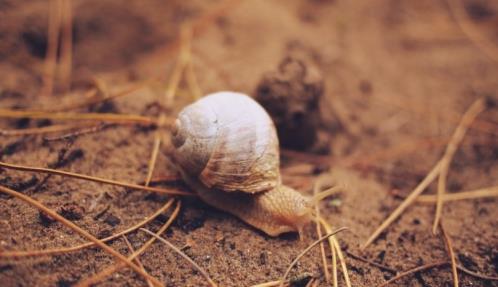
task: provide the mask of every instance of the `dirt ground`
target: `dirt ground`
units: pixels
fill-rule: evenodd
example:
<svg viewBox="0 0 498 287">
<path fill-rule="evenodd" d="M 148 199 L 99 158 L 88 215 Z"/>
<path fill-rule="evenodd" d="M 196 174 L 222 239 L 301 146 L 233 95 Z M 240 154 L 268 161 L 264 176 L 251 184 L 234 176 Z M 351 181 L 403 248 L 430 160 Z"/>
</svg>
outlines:
<svg viewBox="0 0 498 287">
<path fill-rule="evenodd" d="M 379 225 L 401 202 L 442 156 L 446 144 L 465 110 L 478 98 L 484 97 L 498 104 L 498 63 L 462 31 L 448 3 L 463 4 L 476 33 L 498 48 L 498 3 L 494 1 L 389 1 L 300 0 L 250 1 L 118 1 L 74 0 L 74 42 L 72 94 L 40 97 L 47 40 L 48 1 L 0 0 L 0 108 L 46 108 L 76 101 L 90 88 L 94 75 L 106 82 L 112 94 L 122 90 L 134 82 L 157 77 L 160 82 L 106 104 L 87 108 L 79 111 L 125 113 L 158 116 L 157 106 L 177 57 L 180 24 L 187 20 L 197 24 L 192 44 L 193 66 L 203 94 L 227 89 L 253 95 L 264 74 L 275 70 L 288 53 L 296 49 L 314 59 L 324 81 L 324 96 L 320 101 L 321 127 L 329 151 L 282 152 L 282 176 L 285 183 L 309 195 L 319 172 L 330 168 L 334 182 L 348 186 L 346 191 L 321 203 L 322 215 L 335 227 L 347 226 L 352 230 L 338 235 L 343 249 L 400 271 L 424 264 L 448 259 L 442 237 L 431 233 L 434 204 L 414 204 L 363 252 L 359 247 Z M 185 253 L 206 270 L 220 286 L 247 286 L 279 279 L 295 256 L 316 238 L 313 225 L 307 226 L 302 241 L 294 234 L 271 238 L 226 213 L 214 209 L 195 199 L 184 199 L 179 217 L 164 236 L 179 248 L 188 244 Z M 121 126 L 78 137 L 71 143 L 64 141 L 45 142 L 42 136 L 0 137 L 1 162 L 50 167 L 138 184 L 145 180 L 155 129 Z M 0 169 L 0 183 L 34 198 L 55 210 L 63 210 L 66 217 L 99 238 L 121 231 L 150 215 L 167 201 L 165 196 L 56 176 L 44 180 L 46 175 Z M 447 202 L 444 207 L 444 224 L 453 243 L 459 264 L 475 272 L 492 276 L 498 276 L 498 212 L 496 198 Z M 116 261 L 100 248 L 90 248 L 61 255 L 14 259 L 0 258 L 0 286 L 70 286 Z M 449 193 L 498 185 L 498 107 L 491 105 L 470 129 L 452 163 L 448 178 Z M 86 241 L 62 225 L 41 216 L 38 210 L 12 197 L 0 195 L 0 251 L 45 249 L 76 245 Z M 205 286 L 203 279 L 187 262 L 160 243 L 154 243 L 140 258 L 148 272 L 167 286 Z M 395 275 L 346 255 L 352 286 L 377 286 Z M 393 286 L 452 286 L 451 268 L 444 266 L 412 275 L 396 282 Z M 319 250 L 315 248 L 291 271 L 291 278 L 315 276 L 325 286 Z M 140 276 L 128 269 L 122 269 L 96 286 L 147 286 Z M 35 127 L 58 123 L 44 120 L 2 120 L 0 129 Z M 498 286 L 498 282 L 480 279 L 459 272 L 460 286 Z M 182 84 L 171 115 L 193 100 Z M 170 175 L 165 152 L 160 152 L 154 176 Z M 128 236 L 133 248 L 138 249 L 149 237 L 137 230 Z M 116 239 L 109 245 L 123 254 L 130 254 L 123 239 Z M 165 221 L 167 216 L 161 216 L 145 226 L 155 232 Z M 166 187 L 189 190 L 179 183 Z M 435 182 L 425 193 L 436 193 Z M 341 275 L 338 283 L 345 285 Z"/>
</svg>

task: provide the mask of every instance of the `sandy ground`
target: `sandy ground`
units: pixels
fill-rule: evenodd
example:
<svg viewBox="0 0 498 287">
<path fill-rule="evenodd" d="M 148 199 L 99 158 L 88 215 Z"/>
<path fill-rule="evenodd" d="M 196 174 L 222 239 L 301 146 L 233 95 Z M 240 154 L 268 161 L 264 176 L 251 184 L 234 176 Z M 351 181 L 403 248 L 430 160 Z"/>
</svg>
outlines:
<svg viewBox="0 0 498 287">
<path fill-rule="evenodd" d="M 282 171 L 283 182 L 309 195 L 318 170 L 330 169 L 335 182 L 346 185 L 348 190 L 321 203 L 322 214 L 334 227 L 347 226 L 352 230 L 338 235 L 343 249 L 400 271 L 448 258 L 441 235 L 431 235 L 434 205 L 414 204 L 365 251 L 358 248 L 432 167 L 444 152 L 445 145 L 465 110 L 480 96 L 498 102 L 498 64 L 463 33 L 446 1 L 280 1 L 236 1 L 214 18 L 206 18 L 197 29 L 192 44 L 194 68 L 203 94 L 226 89 L 253 94 L 264 74 L 275 69 L 290 51 L 297 49 L 314 60 L 324 80 L 325 90 L 320 106 L 322 132 L 329 141 L 329 155 L 283 152 Z M 104 79 L 111 93 L 123 90 L 131 82 L 158 77 L 162 84 L 154 84 L 104 106 L 95 106 L 81 111 L 100 111 L 158 116 L 157 106 L 177 57 L 179 24 L 186 20 L 194 21 L 218 8 L 221 1 L 125 1 L 74 1 L 74 47 L 73 94 L 39 97 L 45 53 L 48 10 L 46 1 L 5 1 L 0 1 L 0 108 L 40 108 L 75 102 L 88 90 L 93 76 Z M 307 227 L 302 241 L 293 234 L 271 238 L 230 215 L 214 209 L 195 199 L 184 199 L 179 217 L 164 236 L 179 248 L 188 244 L 184 252 L 205 269 L 220 286 L 247 286 L 280 278 L 293 258 L 316 238 L 313 225 Z M 1 161 L 60 169 L 129 182 L 142 182 L 145 178 L 155 130 L 137 127 L 112 127 L 97 133 L 81 136 L 71 143 L 64 141 L 44 142 L 42 136 L 0 137 Z M 102 238 L 127 228 L 153 213 L 167 201 L 166 197 L 52 175 L 41 185 L 45 175 L 2 169 L 0 173 L 1 184 L 22 192 L 57 210 L 66 210 L 65 216 L 97 237 Z M 453 243 L 458 262 L 470 270 L 491 276 L 498 275 L 498 213 L 496 198 L 446 203 L 444 207 L 444 223 Z M 0 286 L 69 286 L 114 263 L 114 258 L 98 248 L 60 255 L 17 259 L 0 258 Z M 487 109 L 469 131 L 453 160 L 448 178 L 449 193 L 496 185 L 498 176 L 498 109 L 494 106 Z M 0 195 L 0 250 L 32 250 L 74 245 L 86 241 L 62 225 L 45 220 L 37 210 L 14 198 Z M 161 244 L 155 243 L 140 258 L 147 271 L 167 286 L 204 286 L 203 279 L 188 263 Z M 492 1 L 463 1 L 475 32 L 498 48 L 498 5 Z M 375 286 L 392 277 L 390 273 L 346 255 L 352 284 L 356 286 Z M 452 286 L 450 268 L 446 266 L 419 273 L 397 282 L 397 286 Z M 325 286 L 319 250 L 315 249 L 303 258 L 291 274 L 293 278 L 312 276 L 320 279 L 320 286 Z M 132 271 L 123 268 L 97 286 L 145 286 L 145 282 Z M 42 120 L 1 120 L 0 127 L 7 129 L 33 127 L 50 124 Z M 498 286 L 498 283 L 459 273 L 461 286 Z M 165 152 L 160 152 L 154 176 L 171 174 Z M 181 87 L 172 115 L 193 99 Z M 148 237 L 143 232 L 132 232 L 128 237 L 134 248 L 139 248 Z M 121 238 L 109 244 L 124 255 L 130 252 Z M 156 231 L 168 218 L 162 216 L 145 226 Z M 189 189 L 179 183 L 168 187 L 183 190 Z M 436 193 L 434 183 L 426 193 Z M 57 158 L 65 151 L 63 161 Z"/>
</svg>

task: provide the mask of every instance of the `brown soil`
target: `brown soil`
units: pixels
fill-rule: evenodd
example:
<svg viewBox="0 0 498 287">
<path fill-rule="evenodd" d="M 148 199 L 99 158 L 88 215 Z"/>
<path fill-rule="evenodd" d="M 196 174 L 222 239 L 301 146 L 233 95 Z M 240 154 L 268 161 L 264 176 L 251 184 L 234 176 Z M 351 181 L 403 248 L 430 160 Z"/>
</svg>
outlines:
<svg viewBox="0 0 498 287">
<path fill-rule="evenodd" d="M 445 1 L 287 1 L 234 1 L 215 18 L 207 18 L 197 27 L 192 47 L 194 66 L 203 93 L 229 89 L 254 94 L 263 75 L 275 70 L 291 49 L 297 46 L 315 60 L 324 80 L 325 90 L 320 106 L 323 130 L 330 142 L 330 157 L 284 151 L 282 170 L 284 182 L 309 195 L 318 171 L 330 166 L 336 182 L 346 184 L 349 190 L 338 195 L 340 202 L 327 200 L 322 203 L 323 214 L 334 227 L 347 226 L 352 230 L 338 235 L 344 249 L 400 271 L 448 258 L 442 237 L 431 233 L 434 205 L 420 204 L 413 205 L 365 251 L 360 251 L 359 246 L 433 166 L 440 156 L 461 115 L 474 100 L 483 96 L 498 102 L 498 65 L 463 34 Z M 75 1 L 73 94 L 65 96 L 39 97 L 45 53 L 48 8 L 47 1 L 24 1 L 2 0 L 0 6 L 0 108 L 33 108 L 48 107 L 81 99 L 95 75 L 105 80 L 112 92 L 120 91 L 131 81 L 159 77 L 163 82 L 91 110 L 156 116 L 156 107 L 177 56 L 179 26 L 185 20 L 195 21 L 218 6 L 220 1 Z M 302 242 L 295 234 L 271 238 L 227 214 L 209 207 L 195 199 L 185 199 L 178 219 L 165 235 L 176 246 L 192 245 L 184 251 L 208 272 L 220 286 L 245 286 L 279 279 L 293 258 L 316 238 L 313 226 L 307 226 Z M 44 167 L 49 166 L 80 173 L 137 183 L 144 181 L 155 130 L 135 127 L 113 127 L 100 132 L 79 137 L 71 144 L 63 141 L 45 143 L 40 136 L 0 137 L 1 161 Z M 99 238 L 107 236 L 133 225 L 162 206 L 167 198 L 142 192 L 51 175 L 42 185 L 45 175 L 8 170 L 0 170 L 1 184 L 32 196 Z M 453 243 L 459 264 L 479 273 L 494 276 L 498 274 L 498 212 L 496 198 L 447 203 L 444 207 L 444 223 Z M 98 247 L 64 255 L 17 259 L 0 259 L 0 286 L 70 286 L 116 261 Z M 469 190 L 498 184 L 498 109 L 493 106 L 484 112 L 465 138 L 452 163 L 448 181 L 449 192 Z M 86 241 L 26 204 L 8 196 L 0 195 L 0 250 L 32 250 L 74 245 Z M 205 286 L 202 278 L 188 263 L 161 244 L 155 243 L 140 258 L 147 271 L 167 286 Z M 498 47 L 498 5 L 494 0 L 465 1 L 464 5 L 477 33 Z M 346 257 L 353 286 L 376 286 L 394 275 L 348 256 Z M 451 269 L 446 266 L 418 273 L 394 283 L 399 286 L 451 286 Z M 325 286 L 318 249 L 313 249 L 292 272 L 292 277 L 308 275 L 321 279 L 320 286 Z M 145 282 L 133 272 L 124 268 L 97 286 L 145 286 Z M 7 129 L 33 127 L 49 124 L 42 120 L 1 120 L 0 127 Z M 459 272 L 461 286 L 498 286 L 497 282 L 483 280 Z M 170 174 L 165 154 L 161 152 L 155 172 L 157 176 Z M 149 238 L 141 231 L 127 236 L 136 249 Z M 192 100 L 183 89 L 175 104 L 175 111 Z M 109 245 L 124 254 L 130 253 L 120 238 Z M 167 218 L 161 217 L 145 227 L 155 231 Z M 435 193 L 434 183 L 426 193 Z M 485 131 L 483 122 L 492 128 Z M 186 190 L 181 184 L 172 187 Z"/>
</svg>

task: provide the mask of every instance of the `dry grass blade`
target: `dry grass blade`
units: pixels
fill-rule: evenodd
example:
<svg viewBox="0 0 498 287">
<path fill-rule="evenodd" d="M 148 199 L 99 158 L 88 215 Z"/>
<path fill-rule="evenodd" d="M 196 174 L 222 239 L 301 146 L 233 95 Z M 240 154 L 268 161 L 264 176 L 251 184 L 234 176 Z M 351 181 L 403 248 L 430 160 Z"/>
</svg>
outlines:
<svg viewBox="0 0 498 287">
<path fill-rule="evenodd" d="M 267 282 L 254 285 L 250 286 L 253 287 L 269 287 L 280 286 L 281 281 L 271 281 Z"/>
<path fill-rule="evenodd" d="M 335 236 L 333 236 L 328 239 L 332 242 L 331 243 L 332 247 L 336 252 L 340 262 L 342 271 L 345 281 L 347 287 L 351 287 L 351 285 L 347 267 L 341 248 Z M 332 230 L 331 226 L 323 218 L 319 218 L 320 223 L 322 224 L 327 233 L 330 233 Z"/>
<path fill-rule="evenodd" d="M 128 87 L 123 90 L 105 97 L 101 97 L 97 96 L 98 92 L 96 88 L 89 91 L 90 96 L 89 99 L 76 103 L 73 103 L 69 105 L 61 106 L 49 109 L 42 111 L 49 112 L 47 111 L 54 112 L 63 112 L 80 108 L 100 103 L 114 99 L 120 97 L 126 96 L 145 88 L 149 84 L 156 80 L 154 79 L 149 79 L 131 84 L 131 87 Z"/>
<path fill-rule="evenodd" d="M 148 166 L 148 170 L 145 182 L 145 186 L 149 186 L 150 182 L 152 178 L 159 150 L 161 143 L 161 133 L 164 132 L 160 129 L 157 129 L 155 133 L 153 147 L 150 159 L 149 160 Z M 162 114 L 161 114 L 158 121 L 160 126 L 165 123 L 166 117 Z"/>
<path fill-rule="evenodd" d="M 205 278 L 209 283 L 211 286 L 216 287 L 217 285 L 210 277 L 208 273 L 196 263 L 189 257 L 179 249 L 168 241 L 161 237 L 146 229 L 142 228 L 140 228 L 140 230 L 145 232 L 159 240 L 173 250 L 182 257 L 195 267 Z"/>
<path fill-rule="evenodd" d="M 86 279 L 76 285 L 80 287 L 83 286 L 89 286 L 97 283 L 109 276 L 124 266 L 121 262 L 111 266 L 103 270 L 89 278 Z M 155 234 L 159 235 L 166 231 L 167 229 L 177 217 L 181 207 L 181 202 L 179 201 L 176 206 L 170 217 L 167 221 Z M 143 253 L 156 239 L 154 237 L 149 240 L 139 249 L 129 256 L 128 259 L 131 260 Z"/>
<path fill-rule="evenodd" d="M 193 61 L 190 59 L 188 64 L 187 64 L 185 72 L 186 74 L 186 78 L 190 91 L 192 94 L 195 100 L 200 99 L 202 96 L 202 91 L 197 80 L 197 77 L 194 70 Z"/>
<path fill-rule="evenodd" d="M 327 283 L 330 282 L 330 277 L 326 256 L 325 250 L 323 242 L 320 242 L 320 251 L 322 260 L 324 275 Z M 319 176 L 315 182 L 314 186 L 313 187 L 313 195 L 316 196 L 321 189 L 322 187 L 322 183 L 323 177 Z M 316 222 L 316 231 L 318 238 L 321 238 L 322 236 L 321 226 L 319 222 Z M 319 202 L 315 202 L 314 207 L 317 219 L 318 218 L 320 218 L 320 211 L 318 203 Z M 334 269 L 335 268 L 336 268 L 335 262 L 334 258 L 332 264 Z M 334 287 L 337 287 L 336 282 L 336 276 L 334 279 Z M 330 247 L 332 251 L 333 250 L 333 246 L 331 245 Z M 337 274 L 337 272 L 334 273 Z"/>
<path fill-rule="evenodd" d="M 457 266 L 458 270 L 462 271 L 462 272 L 474 277 L 485 280 L 494 281 L 498 281 L 498 277 L 494 276 L 490 276 L 477 273 L 467 269 L 465 267 L 458 265 Z"/>
<path fill-rule="evenodd" d="M 53 94 L 54 86 L 54 79 L 55 71 L 57 63 L 57 53 L 60 29 L 62 18 L 62 0 L 50 0 L 49 3 L 49 20 L 48 29 L 46 57 L 45 57 L 43 81 L 41 95 L 46 96 L 50 96 Z"/>
<path fill-rule="evenodd" d="M 180 44 L 181 46 L 180 55 L 175 65 L 171 76 L 169 82 L 168 86 L 165 93 L 165 105 L 169 107 L 173 104 L 174 99 L 179 84 L 181 80 L 182 73 L 184 72 L 185 68 L 190 60 L 190 49 L 192 37 L 192 29 L 189 23 L 182 25 L 180 32 Z"/>
<path fill-rule="evenodd" d="M 458 278 L 456 260 L 451 241 L 443 226 L 442 220 L 440 223 L 440 228 L 441 228 L 444 240 L 447 250 L 449 256 L 451 261 L 451 265 L 454 287 L 458 287 L 459 286 L 459 282 Z"/>
<path fill-rule="evenodd" d="M 100 124 L 98 125 L 94 125 L 87 128 L 84 128 L 76 130 L 77 131 L 67 133 L 62 135 L 50 137 L 44 137 L 43 139 L 48 142 L 53 141 L 57 141 L 71 139 L 82 135 L 94 133 L 98 132 L 110 127 L 114 126 L 116 124 Z"/>
<path fill-rule="evenodd" d="M 41 119 L 64 120 L 92 121 L 96 121 L 110 123 L 130 124 L 153 125 L 157 125 L 157 119 L 138 115 L 134 115 L 103 113 L 69 113 L 57 112 L 57 113 L 41 111 L 19 110 L 14 110 L 0 109 L 0 118 L 22 118 Z"/>
<path fill-rule="evenodd" d="M 440 262 L 431 263 L 420 266 L 417 267 L 401 273 L 380 285 L 377 287 L 384 287 L 402 278 L 421 271 L 448 264 L 448 262 L 446 261 L 438 261 Z"/>
<path fill-rule="evenodd" d="M 191 196 L 195 196 L 195 194 L 188 192 L 184 192 L 180 191 L 163 189 L 161 188 L 144 186 L 107 179 L 75 173 L 46 168 L 33 167 L 20 165 L 11 164 L 0 162 L 0 167 L 11 169 L 31 172 L 35 172 L 52 174 L 64 176 L 91 181 L 95 182 L 123 187 L 140 190 L 173 195 Z"/>
<path fill-rule="evenodd" d="M 498 185 L 493 187 L 484 188 L 471 191 L 467 191 L 454 193 L 448 193 L 444 194 L 443 199 L 444 202 L 451 201 L 463 200 L 472 199 L 477 199 L 489 197 L 498 197 Z M 437 195 L 422 195 L 416 199 L 418 202 L 429 203 L 433 203 L 437 201 Z"/>
<path fill-rule="evenodd" d="M 379 268 L 379 269 L 390 272 L 394 274 L 395 274 L 399 273 L 395 269 L 391 268 L 388 266 L 381 264 L 378 263 L 363 257 L 353 253 L 349 251 L 346 251 L 346 255 L 347 254 L 353 258 Z"/>
<path fill-rule="evenodd" d="M 128 266 L 138 273 L 144 278 L 149 280 L 154 283 L 155 286 L 162 286 L 162 284 L 156 279 L 151 276 L 146 272 L 145 272 L 132 262 L 128 259 L 89 233 L 42 204 L 35 200 L 25 195 L 18 192 L 2 186 L 0 186 L 0 191 L 4 193 L 8 194 L 25 202 L 35 207 L 74 231 L 87 239 L 91 241 L 118 259 L 124 264 Z"/>
<path fill-rule="evenodd" d="M 374 232 L 364 244 L 361 248 L 362 250 L 369 246 L 380 234 L 383 231 L 397 218 L 401 215 L 403 211 L 411 205 L 416 199 L 428 186 L 437 176 L 439 173 L 441 165 L 441 161 L 439 161 L 432 169 L 426 177 L 422 181 L 410 194 L 389 216 Z"/>
<path fill-rule="evenodd" d="M 89 125 L 53 125 L 49 126 L 36 128 L 18 129 L 10 130 L 0 130 L 0 136 L 21 136 L 32 135 L 45 134 L 61 132 L 66 132 L 84 127 L 86 127 Z"/>
<path fill-rule="evenodd" d="M 440 262 L 431 263 L 420 266 L 401 273 L 380 285 L 377 287 L 383 287 L 388 285 L 402 278 L 415 273 L 436 267 L 441 266 L 448 265 L 452 262 L 444 261 L 438 261 Z M 469 270 L 464 267 L 457 265 L 457 269 L 469 275 L 483 280 L 498 281 L 498 277 L 483 275 Z"/>
<path fill-rule="evenodd" d="M 41 250 L 21 251 L 6 251 L 0 252 L 0 258 L 17 257 L 28 257 L 35 256 L 54 255 L 61 254 L 78 251 L 90 247 L 95 246 L 95 242 L 88 242 L 75 246 L 62 248 L 46 249 Z M 99 241 L 106 242 L 110 241 L 134 231 L 148 223 L 161 214 L 169 209 L 173 203 L 174 199 L 170 199 L 164 206 L 159 209 L 153 214 L 142 221 L 131 227 L 127 229 L 105 238 L 104 238 Z"/>
<path fill-rule="evenodd" d="M 461 1 L 455 0 L 447 0 L 448 5 L 452 13 L 455 17 L 459 26 L 463 32 L 473 44 L 481 50 L 488 57 L 498 63 L 498 49 L 492 41 L 480 33 L 482 32 L 475 28 L 473 23 L 469 18 Z"/>
<path fill-rule="evenodd" d="M 62 0 L 62 24 L 61 46 L 60 50 L 61 58 L 60 73 L 62 86 L 62 90 L 65 92 L 69 91 L 71 87 L 72 74 L 72 59 L 73 55 L 72 52 L 73 36 L 72 32 L 73 28 L 73 23 L 72 0 Z"/>
<path fill-rule="evenodd" d="M 459 145 L 463 139 L 468 129 L 476 117 L 484 110 L 486 105 L 485 100 L 481 98 L 475 101 L 464 114 L 461 120 L 448 144 L 444 154 L 441 160 L 440 174 L 439 174 L 437 194 L 438 198 L 436 208 L 435 217 L 432 231 L 434 235 L 437 231 L 438 224 L 442 213 L 443 201 L 442 199 L 446 191 L 446 182 L 450 163 Z"/>
<path fill-rule="evenodd" d="M 124 240 L 130 252 L 130 253 L 134 253 L 135 251 L 132 246 L 131 244 L 125 235 L 122 236 L 122 237 Z M 145 271 L 145 269 L 143 265 L 138 257 L 137 256 L 134 260 L 139 267 L 144 271 Z M 153 284 L 149 281 L 147 279 L 147 284 L 149 287 L 153 287 Z"/>
<path fill-rule="evenodd" d="M 302 257 L 307 253 L 314 247 L 324 240 L 338 233 L 348 229 L 349 228 L 343 227 L 338 229 L 333 232 L 327 234 L 317 240 L 311 244 L 298 255 L 291 263 L 288 267 L 286 271 L 280 281 L 280 285 L 278 286 L 282 287 L 284 284 L 288 275 L 294 266 L 299 260 Z"/>
</svg>

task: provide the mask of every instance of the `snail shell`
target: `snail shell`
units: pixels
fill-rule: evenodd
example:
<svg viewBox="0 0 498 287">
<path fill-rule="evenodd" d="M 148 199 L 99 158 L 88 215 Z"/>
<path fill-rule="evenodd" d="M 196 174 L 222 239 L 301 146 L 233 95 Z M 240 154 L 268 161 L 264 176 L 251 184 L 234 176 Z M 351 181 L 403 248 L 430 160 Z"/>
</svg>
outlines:
<svg viewBox="0 0 498 287">
<path fill-rule="evenodd" d="M 176 120 L 172 132 L 172 158 L 187 184 L 208 204 L 233 214 L 253 226 L 273 236 L 290 231 L 298 231 L 310 220 L 308 199 L 292 189 L 282 185 L 279 170 L 279 146 L 274 124 L 264 109 L 250 97 L 240 93 L 230 92 L 219 92 L 206 96 L 183 109 Z"/>
</svg>

